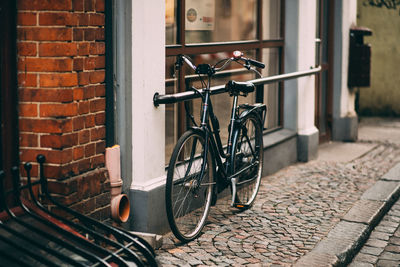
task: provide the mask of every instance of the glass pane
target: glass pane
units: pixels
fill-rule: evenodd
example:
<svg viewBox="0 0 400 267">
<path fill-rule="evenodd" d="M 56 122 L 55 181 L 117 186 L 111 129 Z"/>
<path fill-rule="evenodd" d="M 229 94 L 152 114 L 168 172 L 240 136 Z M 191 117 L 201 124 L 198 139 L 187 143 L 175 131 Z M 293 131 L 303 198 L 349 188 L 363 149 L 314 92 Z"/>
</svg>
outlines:
<svg viewBox="0 0 400 267">
<path fill-rule="evenodd" d="M 185 37 L 186 43 L 199 43 L 222 42 L 245 40 L 252 40 L 256 39 L 257 20 L 257 0 L 185 0 Z"/>
<path fill-rule="evenodd" d="M 267 115 L 264 127 L 268 129 L 272 129 L 279 126 L 280 99 L 279 88 L 279 83 L 273 83 L 264 85 L 264 102 L 267 106 Z M 273 76 L 279 74 L 279 48 L 271 48 L 267 49 L 262 49 L 262 61 L 265 63 L 266 67 L 262 72 L 263 77 Z"/>
<path fill-rule="evenodd" d="M 281 1 L 279 0 L 263 0 L 263 38 L 264 40 L 271 39 L 278 39 L 282 37 L 281 34 Z"/>
<path fill-rule="evenodd" d="M 177 42 L 177 16 L 176 18 L 177 12 L 177 0 L 166 0 L 166 12 L 165 16 L 166 34 L 166 45 L 176 44 Z"/>
<path fill-rule="evenodd" d="M 165 145 L 166 143 L 165 156 L 166 164 L 168 164 L 174 146 L 178 138 L 177 127 L 178 120 L 177 119 L 178 116 L 177 111 L 177 104 L 166 104 L 165 107 Z M 173 78 L 174 70 L 175 57 L 166 57 L 166 79 L 165 94 L 173 94 L 177 92 L 177 79 Z"/>
</svg>

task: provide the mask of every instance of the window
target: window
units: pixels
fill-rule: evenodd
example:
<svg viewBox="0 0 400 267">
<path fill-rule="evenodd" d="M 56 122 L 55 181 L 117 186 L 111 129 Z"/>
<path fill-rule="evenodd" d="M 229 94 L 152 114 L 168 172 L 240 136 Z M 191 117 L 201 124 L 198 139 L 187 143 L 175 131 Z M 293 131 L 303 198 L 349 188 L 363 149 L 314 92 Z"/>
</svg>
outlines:
<svg viewBox="0 0 400 267">
<path fill-rule="evenodd" d="M 196 86 L 201 87 L 193 77 L 193 73 L 185 68 L 174 78 L 174 63 L 177 55 L 182 54 L 188 55 L 197 63 L 214 63 L 220 59 L 227 57 L 235 50 L 243 51 L 246 56 L 254 58 L 265 63 L 267 67 L 261 72 L 264 77 L 278 74 L 282 71 L 283 53 L 283 20 L 284 1 L 278 0 L 174 0 L 166 0 L 166 95 L 184 91 L 189 80 Z M 274 129 L 282 125 L 282 89 L 280 84 L 270 84 L 260 88 L 254 93 L 239 100 L 244 103 L 265 102 L 268 107 L 268 115 L 265 125 L 268 129 Z M 179 137 L 186 129 L 188 124 L 182 103 L 166 105 L 166 161 L 170 156 L 174 145 Z M 221 137 L 226 140 L 228 119 L 230 115 L 231 98 L 226 94 L 212 96 L 215 112 L 219 119 L 221 127 Z M 252 73 L 232 64 L 232 68 L 216 76 L 212 85 L 224 84 L 231 79 L 242 81 L 258 78 Z M 192 100 L 193 114 L 197 117 L 199 105 L 197 100 Z"/>
</svg>

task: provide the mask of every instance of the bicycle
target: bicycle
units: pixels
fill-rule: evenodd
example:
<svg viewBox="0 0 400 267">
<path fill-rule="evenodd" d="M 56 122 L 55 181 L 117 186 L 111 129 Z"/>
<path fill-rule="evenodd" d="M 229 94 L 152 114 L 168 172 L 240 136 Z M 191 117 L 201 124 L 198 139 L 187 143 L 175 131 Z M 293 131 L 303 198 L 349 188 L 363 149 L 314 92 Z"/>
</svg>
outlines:
<svg viewBox="0 0 400 267">
<path fill-rule="evenodd" d="M 224 88 L 233 98 L 231 117 L 228 129 L 228 138 L 227 147 L 223 147 L 219 131 L 219 122 L 213 111 L 210 95 L 210 88 L 211 80 L 214 74 L 225 69 L 232 61 L 241 64 L 248 70 L 252 70 L 261 75 L 255 68 L 265 68 L 264 64 L 255 60 L 244 57 L 242 52 L 234 51 L 232 57 L 221 60 L 214 65 L 206 64 L 194 65 L 189 57 L 184 55 L 179 55 L 175 64 L 175 71 L 182 67 L 184 61 L 198 75 L 205 86 L 202 92 L 193 87 L 189 88 L 199 94 L 202 100 L 202 106 L 200 118 L 201 124 L 197 125 L 192 115 L 190 115 L 186 106 L 186 112 L 195 126 L 190 127 L 178 140 L 173 150 L 168 167 L 165 196 L 167 217 L 171 229 L 176 238 L 183 242 L 189 242 L 199 236 L 205 224 L 211 206 L 217 202 L 217 194 L 230 186 L 232 195 L 231 206 L 241 210 L 251 207 L 257 195 L 260 186 L 263 166 L 263 129 L 266 113 L 266 104 L 246 104 L 238 105 L 238 97 L 247 95 L 255 90 L 253 83 L 229 81 Z M 202 79 L 207 76 L 207 83 Z"/>
</svg>

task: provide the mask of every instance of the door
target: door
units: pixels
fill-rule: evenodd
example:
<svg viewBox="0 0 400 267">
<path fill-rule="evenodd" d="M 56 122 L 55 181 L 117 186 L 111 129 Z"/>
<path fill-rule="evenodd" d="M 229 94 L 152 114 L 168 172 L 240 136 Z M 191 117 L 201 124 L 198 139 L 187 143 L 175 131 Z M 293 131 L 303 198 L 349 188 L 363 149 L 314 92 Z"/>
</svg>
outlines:
<svg viewBox="0 0 400 267">
<path fill-rule="evenodd" d="M 333 12 L 334 8 L 334 0 L 318 0 L 317 17 L 318 18 L 317 25 L 317 60 L 320 64 L 323 70 L 316 76 L 315 111 L 315 118 L 316 126 L 319 130 L 320 138 L 320 143 L 331 140 L 332 116 L 332 109 L 333 89 L 332 85 L 333 69 L 332 65 L 333 59 L 332 57 L 333 53 L 333 20 L 334 16 Z"/>
<path fill-rule="evenodd" d="M 18 136 L 17 93 L 17 81 L 16 58 L 16 1 L 10 0 L 4 0 L 0 2 L 0 23 L 1 27 L 0 50 L 0 136 L 0 170 L 4 170 L 5 174 L 5 185 L 6 189 L 11 188 L 12 183 L 11 172 L 10 170 L 12 166 L 18 166 Z"/>
</svg>

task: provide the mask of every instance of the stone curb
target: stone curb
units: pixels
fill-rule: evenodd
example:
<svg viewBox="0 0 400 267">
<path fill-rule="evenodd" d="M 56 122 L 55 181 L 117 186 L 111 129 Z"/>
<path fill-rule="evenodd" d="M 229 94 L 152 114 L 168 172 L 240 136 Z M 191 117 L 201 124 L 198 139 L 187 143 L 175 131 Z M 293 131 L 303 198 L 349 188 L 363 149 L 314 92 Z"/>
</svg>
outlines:
<svg viewBox="0 0 400 267">
<path fill-rule="evenodd" d="M 362 246 L 367 240 L 370 234 L 374 228 L 400 196 L 400 162 L 384 175 L 372 186 L 368 189 L 339 222 L 328 234 L 325 238 L 318 243 L 311 252 L 300 258 L 293 266 L 344 266 L 349 263 Z"/>
</svg>

